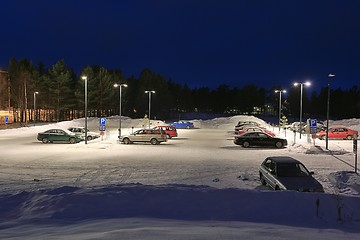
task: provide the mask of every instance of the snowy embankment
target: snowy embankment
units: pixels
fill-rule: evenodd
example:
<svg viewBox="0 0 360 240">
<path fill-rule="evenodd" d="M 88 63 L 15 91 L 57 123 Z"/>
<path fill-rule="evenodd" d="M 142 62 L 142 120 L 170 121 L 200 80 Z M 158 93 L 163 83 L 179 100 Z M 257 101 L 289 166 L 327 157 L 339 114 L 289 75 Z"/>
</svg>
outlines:
<svg viewBox="0 0 360 240">
<path fill-rule="evenodd" d="M 262 124 L 267 124 L 260 119 L 250 116 L 236 116 L 203 121 L 194 119 L 195 128 L 204 129 L 218 129 L 227 140 L 222 141 L 228 145 L 212 149 L 206 144 L 192 145 L 189 152 L 182 143 L 190 140 L 186 137 L 158 146 L 145 146 L 141 145 L 125 146 L 116 143 L 118 118 L 108 118 L 108 129 L 112 129 L 111 138 L 92 142 L 86 146 L 82 143 L 70 146 L 61 144 L 47 145 L 38 145 L 34 142 L 28 145 L 45 152 L 30 151 L 32 155 L 39 154 L 44 160 L 32 159 L 33 165 L 29 165 L 30 171 L 23 169 L 25 178 L 37 181 L 45 186 L 38 189 L 0 192 L 0 239 L 19 239 L 25 236 L 29 239 L 53 238 L 58 239 L 238 239 L 245 235 L 247 239 L 304 239 L 304 232 L 307 237 L 319 239 L 360 239 L 360 178 L 358 173 L 336 169 L 337 163 L 327 169 L 319 160 L 329 162 L 333 160 L 318 156 L 340 154 L 345 157 L 343 161 L 347 165 L 351 164 L 352 154 L 347 142 L 331 142 L 332 151 L 324 151 L 323 142 L 307 143 L 306 139 L 293 141 L 293 136 L 288 136 L 289 146 L 281 150 L 242 149 L 231 142 L 232 130 L 238 121 L 256 121 Z M 317 177 L 332 190 L 325 193 L 303 193 L 291 191 L 276 192 L 262 187 L 256 177 L 259 162 L 252 163 L 254 154 L 288 154 L 300 157 L 317 170 Z M 249 174 L 251 179 L 230 177 L 218 180 L 223 184 L 229 178 L 237 187 L 216 187 L 216 182 L 211 182 L 212 186 L 208 186 L 208 179 L 217 176 L 216 167 L 212 168 L 204 180 L 197 172 L 199 167 L 212 163 L 220 164 L 228 169 L 240 164 L 252 164 L 248 169 L 256 169 Z M 83 119 L 44 126 L 5 130 L 1 132 L 0 139 L 9 139 L 21 132 L 22 136 L 34 136 L 39 132 L 49 128 L 75 126 L 83 126 Z M 146 176 L 154 176 L 150 181 L 157 182 L 172 182 L 172 176 L 164 173 L 183 164 L 191 164 L 188 169 L 182 169 L 183 179 L 199 179 L 200 184 L 160 184 L 148 184 Z M 90 180 L 99 178 L 101 184 L 89 186 L 61 185 L 64 180 L 58 177 L 63 171 L 51 165 L 63 163 L 70 180 L 79 181 L 79 175 Z M 119 180 L 122 172 L 111 168 L 115 166 L 120 169 L 125 167 L 133 168 L 133 179 L 142 179 L 141 183 L 136 181 L 119 184 L 108 183 L 112 179 Z M 5 167 L 10 168 L 9 157 L 14 161 L 24 162 L 17 153 L 5 150 L 0 162 Z M 78 156 L 90 152 L 84 163 L 91 164 L 100 156 L 110 159 L 116 157 L 115 161 L 103 160 L 93 168 L 87 168 L 86 164 L 78 164 Z M 125 131 L 141 127 L 143 120 L 125 118 L 121 121 Z M 150 156 L 165 159 L 148 159 L 144 162 L 138 162 L 136 156 L 129 161 L 117 161 L 122 156 L 131 157 L 146 152 Z M 21 178 L 8 181 L 19 189 L 24 189 L 30 183 Z M 45 179 L 33 179 L 31 174 L 39 166 L 50 173 L 39 172 Z M 359 130 L 359 119 L 340 122 Z M 89 128 L 94 131 L 98 126 L 98 119 L 89 119 Z M 218 153 L 227 154 L 215 162 L 210 156 Z M 58 153 L 65 150 L 72 152 L 61 160 Z M 147 172 L 141 173 L 142 168 L 136 168 L 137 163 L 141 166 L 146 163 Z M 100 169 L 108 167 L 111 175 L 94 176 L 107 173 Z M 78 176 L 73 176 L 72 168 L 77 168 Z M 171 148 L 172 157 L 165 156 Z M 47 161 L 46 155 L 50 155 L 51 163 Z M 186 158 L 193 161 L 184 162 Z M 162 121 L 153 124 L 164 124 Z M 236 165 L 231 165 L 234 160 Z"/>
</svg>

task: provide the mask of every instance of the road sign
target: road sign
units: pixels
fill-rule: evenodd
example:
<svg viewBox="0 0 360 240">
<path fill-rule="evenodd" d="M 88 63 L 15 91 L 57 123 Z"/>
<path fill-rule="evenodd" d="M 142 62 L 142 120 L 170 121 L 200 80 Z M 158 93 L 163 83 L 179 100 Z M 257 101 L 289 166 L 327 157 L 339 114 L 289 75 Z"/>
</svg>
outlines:
<svg viewBox="0 0 360 240">
<path fill-rule="evenodd" d="M 105 131 L 106 129 L 106 125 L 99 125 L 99 131 Z"/>
<path fill-rule="evenodd" d="M 315 127 L 316 129 L 317 125 L 317 120 L 315 119 L 310 119 L 310 127 Z"/>
<path fill-rule="evenodd" d="M 100 125 L 106 125 L 106 118 L 100 118 Z"/>
<path fill-rule="evenodd" d="M 8 124 L 9 118 L 8 116 L 5 116 L 5 124 Z"/>
<path fill-rule="evenodd" d="M 317 132 L 317 131 L 316 127 L 311 127 L 310 130 L 310 134 L 311 134 L 315 135 Z"/>
</svg>

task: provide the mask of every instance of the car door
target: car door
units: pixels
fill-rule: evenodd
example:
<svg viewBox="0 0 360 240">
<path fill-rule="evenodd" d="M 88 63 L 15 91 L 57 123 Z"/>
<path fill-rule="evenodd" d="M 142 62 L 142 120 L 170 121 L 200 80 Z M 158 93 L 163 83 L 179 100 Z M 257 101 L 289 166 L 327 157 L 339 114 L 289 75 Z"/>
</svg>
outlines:
<svg viewBox="0 0 360 240">
<path fill-rule="evenodd" d="M 257 133 L 256 144 L 256 145 L 261 146 L 268 146 L 272 145 L 271 141 L 268 140 L 272 140 L 268 138 L 270 137 L 264 133 Z"/>
<path fill-rule="evenodd" d="M 263 176 L 266 180 L 266 181 L 270 187 L 275 188 L 276 182 L 275 173 L 276 175 L 276 166 L 274 162 L 270 159 L 267 159 L 263 166 L 265 169 Z"/>
<path fill-rule="evenodd" d="M 339 129 L 338 134 L 338 138 L 345 139 L 346 138 L 348 134 L 347 129 L 343 128 L 339 128 L 338 131 Z"/>
<path fill-rule="evenodd" d="M 341 138 L 339 131 L 339 128 L 333 128 L 329 134 L 329 138 L 336 139 Z"/>
<path fill-rule="evenodd" d="M 51 129 L 53 130 L 46 131 L 46 136 L 49 140 L 50 141 L 57 141 L 58 138 L 56 129 Z"/>
<path fill-rule="evenodd" d="M 68 135 L 65 131 L 61 130 L 57 130 L 56 137 L 58 142 L 59 141 L 67 141 L 69 140 L 69 136 Z"/>
</svg>

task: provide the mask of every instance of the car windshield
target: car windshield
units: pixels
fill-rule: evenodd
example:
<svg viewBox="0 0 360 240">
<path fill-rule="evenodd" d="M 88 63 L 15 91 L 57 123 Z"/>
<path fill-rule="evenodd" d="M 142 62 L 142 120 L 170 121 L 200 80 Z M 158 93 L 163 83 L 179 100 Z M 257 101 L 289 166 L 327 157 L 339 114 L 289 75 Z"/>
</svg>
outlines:
<svg viewBox="0 0 360 240">
<path fill-rule="evenodd" d="M 310 174 L 306 168 L 301 164 L 297 163 L 279 163 L 278 162 L 276 171 L 278 177 L 306 177 L 310 175 Z"/>
</svg>

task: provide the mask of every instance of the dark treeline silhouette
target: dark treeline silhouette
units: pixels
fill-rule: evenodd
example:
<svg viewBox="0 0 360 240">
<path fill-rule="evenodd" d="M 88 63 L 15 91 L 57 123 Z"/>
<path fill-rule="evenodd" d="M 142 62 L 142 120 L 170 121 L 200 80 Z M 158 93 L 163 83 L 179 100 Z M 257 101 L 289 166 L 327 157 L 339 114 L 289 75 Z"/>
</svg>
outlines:
<svg viewBox="0 0 360 240">
<path fill-rule="evenodd" d="M 252 84 L 246 85 L 241 88 L 236 87 L 232 88 L 224 84 L 219 85 L 216 89 L 210 89 L 206 87 L 191 89 L 185 84 L 179 84 L 145 68 L 137 79 L 133 76 L 126 78 L 120 69 L 110 70 L 97 65 L 87 66 L 80 71 L 79 76 L 61 60 L 49 68 L 45 68 L 42 63 L 35 65 L 27 59 L 11 59 L 6 70 L 8 76 L 0 75 L 3 85 L 8 81 L 9 95 L 1 93 L 0 100 L 0 110 L 4 110 L 10 107 L 15 111 L 20 112 L 18 122 L 28 122 L 33 115 L 25 113 L 34 109 L 33 92 L 39 92 L 36 97 L 36 106 L 44 115 L 37 118 L 44 121 L 60 121 L 84 117 L 84 81 L 80 76 L 87 76 L 88 92 L 88 116 L 98 117 L 115 115 L 119 115 L 119 88 L 113 87 L 115 83 L 125 83 L 129 86 L 122 89 L 122 115 L 134 118 L 142 117 L 148 113 L 148 95 L 144 91 L 151 90 L 156 91 L 151 100 L 151 117 L 159 119 L 172 119 L 182 113 L 193 112 L 225 114 L 262 114 L 278 116 L 279 94 L 273 91 L 281 86 L 275 86 L 270 89 L 264 89 Z M 360 117 L 360 90 L 357 85 L 349 89 L 331 89 L 330 100 L 330 119 L 355 118 Z M 326 86 L 317 93 L 304 88 L 303 99 L 303 106 L 304 118 L 309 117 L 326 118 L 328 90 Z M 300 89 L 293 86 L 282 98 L 283 114 L 287 117 L 295 118 L 299 116 Z"/>
</svg>

